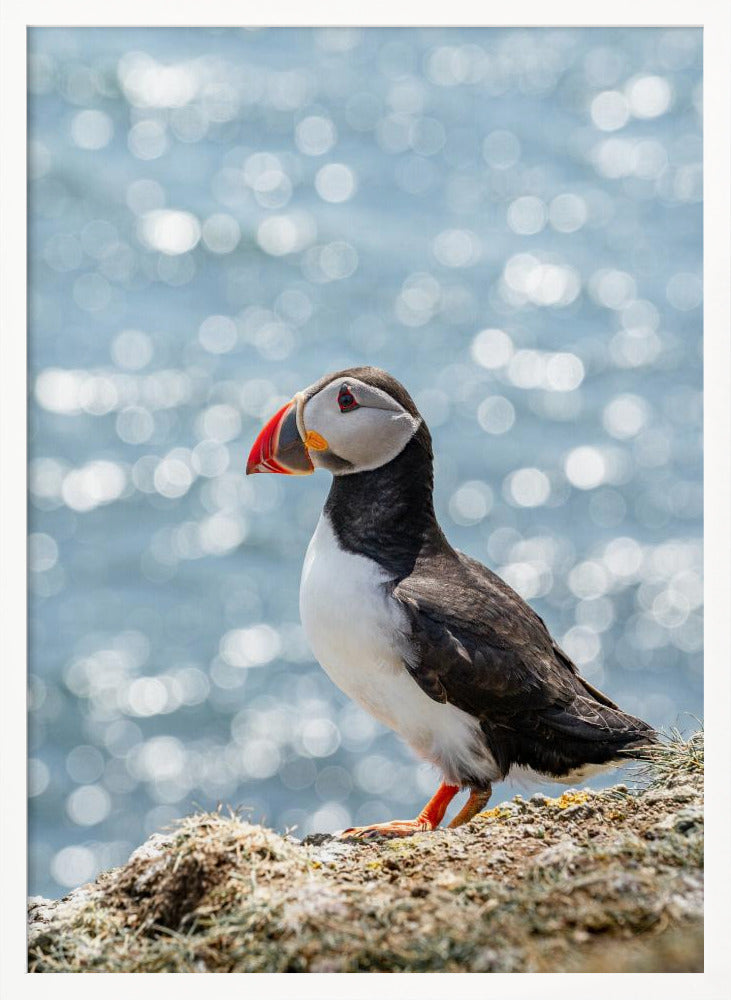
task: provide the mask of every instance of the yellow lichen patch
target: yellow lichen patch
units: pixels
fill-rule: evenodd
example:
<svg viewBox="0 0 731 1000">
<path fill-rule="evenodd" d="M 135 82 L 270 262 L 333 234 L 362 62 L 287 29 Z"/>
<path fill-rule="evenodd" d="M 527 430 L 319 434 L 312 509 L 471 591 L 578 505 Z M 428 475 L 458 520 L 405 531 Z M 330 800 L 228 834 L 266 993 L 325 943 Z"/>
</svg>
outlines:
<svg viewBox="0 0 731 1000">
<path fill-rule="evenodd" d="M 499 806 L 492 808 L 492 809 L 480 812 L 475 818 L 483 818 L 487 819 L 502 818 L 509 815 L 509 811 Z"/>
<path fill-rule="evenodd" d="M 418 847 L 420 842 L 423 844 L 425 838 L 423 834 L 415 834 L 410 836 L 390 838 L 382 842 L 383 846 L 388 850 L 392 852 L 404 855 L 413 853 Z"/>
<path fill-rule="evenodd" d="M 586 791 L 567 791 L 558 798 L 553 800 L 548 801 L 555 806 L 560 809 L 565 809 L 571 806 L 582 804 L 589 799 L 589 793 Z"/>
</svg>

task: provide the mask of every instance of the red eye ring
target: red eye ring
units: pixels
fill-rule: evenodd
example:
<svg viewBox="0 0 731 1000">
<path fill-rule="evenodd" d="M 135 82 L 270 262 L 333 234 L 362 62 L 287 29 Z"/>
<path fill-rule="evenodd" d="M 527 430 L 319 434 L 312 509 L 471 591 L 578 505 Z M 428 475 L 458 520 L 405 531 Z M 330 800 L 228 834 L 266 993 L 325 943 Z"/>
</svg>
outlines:
<svg viewBox="0 0 731 1000">
<path fill-rule="evenodd" d="M 337 400 L 341 412 L 347 412 L 358 408 L 360 404 L 357 401 L 349 386 L 347 384 L 343 384 L 340 389 Z"/>
</svg>

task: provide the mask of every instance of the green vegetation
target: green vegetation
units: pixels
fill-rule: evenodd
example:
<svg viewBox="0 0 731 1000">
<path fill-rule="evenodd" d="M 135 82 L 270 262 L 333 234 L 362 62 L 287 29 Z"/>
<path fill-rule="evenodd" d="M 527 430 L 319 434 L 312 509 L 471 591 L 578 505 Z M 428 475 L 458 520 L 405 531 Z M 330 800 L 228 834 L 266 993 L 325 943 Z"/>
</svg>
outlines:
<svg viewBox="0 0 731 1000">
<path fill-rule="evenodd" d="M 648 971 L 702 971 L 703 733 L 685 739 L 675 732 L 641 766 L 642 788 L 619 786 L 599 792 L 571 790 L 555 800 L 537 794 L 526 802 L 519 796 L 479 815 L 466 827 L 390 841 L 359 843 L 316 837 L 306 845 L 222 812 L 188 816 L 170 833 L 153 835 L 121 868 L 105 873 L 61 901 L 30 901 L 29 969 L 38 972 Z"/>
</svg>

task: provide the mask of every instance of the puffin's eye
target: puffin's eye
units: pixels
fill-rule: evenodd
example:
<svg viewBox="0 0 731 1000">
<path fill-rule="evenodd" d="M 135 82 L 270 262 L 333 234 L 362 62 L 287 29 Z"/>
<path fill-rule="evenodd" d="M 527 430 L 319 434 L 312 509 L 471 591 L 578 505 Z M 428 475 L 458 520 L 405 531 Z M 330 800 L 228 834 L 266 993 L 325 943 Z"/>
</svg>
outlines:
<svg viewBox="0 0 731 1000">
<path fill-rule="evenodd" d="M 346 412 L 358 408 L 359 404 L 355 398 L 350 388 L 347 384 L 343 384 L 340 389 L 337 400 L 341 412 Z"/>
</svg>

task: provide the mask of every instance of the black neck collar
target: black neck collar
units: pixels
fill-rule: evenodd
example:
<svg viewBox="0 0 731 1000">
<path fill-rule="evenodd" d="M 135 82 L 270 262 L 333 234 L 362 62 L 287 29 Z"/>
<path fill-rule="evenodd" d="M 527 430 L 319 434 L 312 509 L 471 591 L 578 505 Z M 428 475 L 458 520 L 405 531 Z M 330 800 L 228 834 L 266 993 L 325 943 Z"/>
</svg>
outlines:
<svg viewBox="0 0 731 1000">
<path fill-rule="evenodd" d="M 423 424 L 398 456 L 385 465 L 371 471 L 335 476 L 324 508 L 341 546 L 348 551 L 371 558 L 397 579 L 402 579 L 412 571 L 418 557 L 426 549 L 448 545 L 437 523 L 433 505 L 433 463 L 430 434 Z"/>
</svg>

